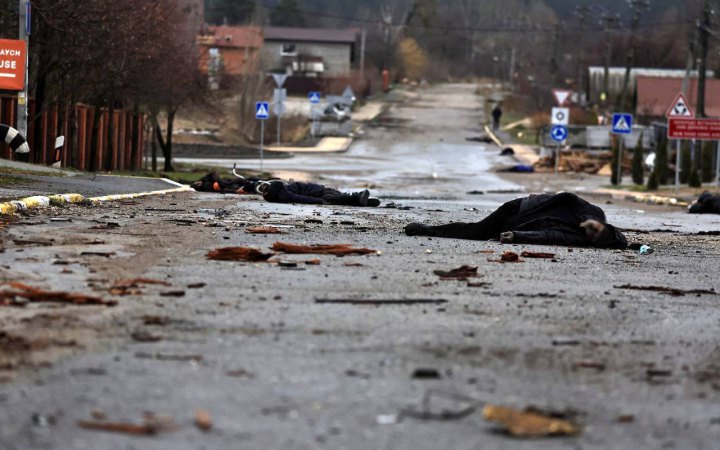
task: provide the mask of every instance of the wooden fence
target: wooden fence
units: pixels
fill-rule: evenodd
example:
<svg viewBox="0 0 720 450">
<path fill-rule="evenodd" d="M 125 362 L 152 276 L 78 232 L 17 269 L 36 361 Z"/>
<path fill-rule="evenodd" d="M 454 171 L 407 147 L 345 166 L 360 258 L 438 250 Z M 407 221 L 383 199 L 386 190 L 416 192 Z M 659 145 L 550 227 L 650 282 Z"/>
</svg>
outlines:
<svg viewBox="0 0 720 450">
<path fill-rule="evenodd" d="M 62 153 L 62 166 L 91 171 L 137 170 L 141 168 L 144 150 L 146 117 L 141 114 L 136 115 L 130 110 L 113 110 L 111 119 L 109 110 L 101 110 L 97 127 L 97 137 L 93 139 L 96 115 L 94 107 L 80 104 L 73 106 L 48 106 L 41 116 L 35 121 L 35 106 L 32 100 L 29 105 L 28 132 L 27 140 L 30 147 L 29 162 L 40 164 L 52 164 L 54 160 L 54 144 L 57 136 L 65 136 L 65 146 Z M 0 123 L 16 127 L 17 98 L 2 96 L 0 100 Z M 0 153 L 1 157 L 7 159 L 18 159 L 8 146 L 3 143 Z M 36 143 L 36 130 L 38 126 L 42 128 L 41 137 Z"/>
</svg>

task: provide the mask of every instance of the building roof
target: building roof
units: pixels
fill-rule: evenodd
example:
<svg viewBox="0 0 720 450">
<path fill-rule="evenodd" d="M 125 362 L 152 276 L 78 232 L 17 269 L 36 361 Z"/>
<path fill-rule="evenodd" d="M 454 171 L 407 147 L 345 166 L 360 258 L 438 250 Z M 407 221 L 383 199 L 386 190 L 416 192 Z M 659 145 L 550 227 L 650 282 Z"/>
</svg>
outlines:
<svg viewBox="0 0 720 450">
<path fill-rule="evenodd" d="M 642 68 L 631 68 L 631 76 L 645 76 L 652 77 L 675 78 L 684 78 L 686 74 L 686 69 Z M 624 76 L 626 69 L 625 67 L 608 67 L 610 76 Z M 603 76 L 605 68 L 602 66 L 591 66 L 587 68 L 591 75 L 598 74 Z M 697 77 L 698 73 L 695 69 L 691 73 L 691 77 Z M 709 70 L 706 72 L 708 77 L 713 77 L 713 71 Z"/>
<path fill-rule="evenodd" d="M 265 41 L 272 41 L 315 42 L 344 43 L 356 43 L 357 31 L 353 29 L 330 29 L 306 28 L 266 27 L 264 30 Z"/>
<path fill-rule="evenodd" d="M 682 87 L 682 78 L 646 77 L 640 76 L 637 82 L 637 106 L 636 111 L 638 115 L 654 117 L 664 117 L 669 108 Z M 720 117 L 720 79 L 707 78 L 706 85 L 705 112 L 708 117 Z M 690 79 L 686 95 L 690 105 L 694 110 L 697 97 L 698 79 Z"/>
<path fill-rule="evenodd" d="M 201 44 L 217 47 L 248 48 L 261 48 L 263 44 L 263 35 L 262 28 L 250 26 L 229 26 L 223 25 L 221 26 L 212 26 L 208 27 L 208 33 L 199 37 L 197 41 Z"/>
</svg>

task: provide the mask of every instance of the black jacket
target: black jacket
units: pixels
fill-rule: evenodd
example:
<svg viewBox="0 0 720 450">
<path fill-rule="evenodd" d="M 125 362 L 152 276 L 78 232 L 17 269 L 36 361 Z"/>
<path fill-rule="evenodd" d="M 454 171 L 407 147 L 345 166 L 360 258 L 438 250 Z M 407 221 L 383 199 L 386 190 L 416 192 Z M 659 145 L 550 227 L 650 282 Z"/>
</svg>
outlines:
<svg viewBox="0 0 720 450">
<path fill-rule="evenodd" d="M 528 197 L 523 199 L 520 205 L 518 213 L 509 218 L 506 227 L 515 233 L 515 242 L 531 244 L 586 246 L 623 249 L 627 247 L 627 241 L 624 235 L 613 226 L 606 223 L 606 218 L 602 209 L 590 203 L 571 193 L 562 193 L 558 194 L 545 194 Z M 585 231 L 579 224 L 587 220 L 595 220 L 605 225 L 605 229 L 597 241 L 592 242 L 587 237 Z"/>
<path fill-rule="evenodd" d="M 689 213 L 694 214 L 720 214 L 720 196 L 711 194 L 706 190 L 689 208 Z"/>
<path fill-rule="evenodd" d="M 324 204 L 325 202 L 321 197 L 325 189 L 323 185 L 311 183 L 305 183 L 299 182 L 287 183 L 280 181 L 272 181 L 264 197 L 267 202 L 286 203 Z"/>
</svg>

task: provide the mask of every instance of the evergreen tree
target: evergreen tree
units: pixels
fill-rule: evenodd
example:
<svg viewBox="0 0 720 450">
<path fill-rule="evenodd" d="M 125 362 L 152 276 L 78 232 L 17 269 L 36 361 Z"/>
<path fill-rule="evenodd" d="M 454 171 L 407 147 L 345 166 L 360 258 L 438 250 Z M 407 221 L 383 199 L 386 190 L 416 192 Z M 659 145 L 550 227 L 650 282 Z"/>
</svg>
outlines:
<svg viewBox="0 0 720 450">
<path fill-rule="evenodd" d="M 300 11 L 297 0 L 281 0 L 277 7 L 272 12 L 270 16 L 272 26 L 289 27 L 302 27 L 306 26 L 305 18 Z"/>
<path fill-rule="evenodd" d="M 715 177 L 714 169 L 715 151 L 714 146 L 715 148 L 714 142 L 708 141 L 704 143 L 702 149 L 702 163 L 701 167 L 702 181 L 708 183 L 713 181 Z"/>
<path fill-rule="evenodd" d="M 206 21 L 211 24 L 218 25 L 224 24 L 235 25 L 245 24 L 251 19 L 255 9 L 255 3 L 251 0 L 205 0 Z"/>
<path fill-rule="evenodd" d="M 659 186 L 658 177 L 658 172 L 655 170 L 653 170 L 648 178 L 647 186 L 647 190 L 651 191 L 655 191 L 658 190 Z"/>
<path fill-rule="evenodd" d="M 656 173 L 658 184 L 667 184 L 668 175 L 669 173 L 668 158 L 670 142 L 664 137 L 657 144 L 656 154 L 653 171 Z"/>
<path fill-rule="evenodd" d="M 643 138 L 642 133 L 633 152 L 632 167 L 632 179 L 635 184 L 640 185 L 644 184 L 644 155 Z"/>
</svg>

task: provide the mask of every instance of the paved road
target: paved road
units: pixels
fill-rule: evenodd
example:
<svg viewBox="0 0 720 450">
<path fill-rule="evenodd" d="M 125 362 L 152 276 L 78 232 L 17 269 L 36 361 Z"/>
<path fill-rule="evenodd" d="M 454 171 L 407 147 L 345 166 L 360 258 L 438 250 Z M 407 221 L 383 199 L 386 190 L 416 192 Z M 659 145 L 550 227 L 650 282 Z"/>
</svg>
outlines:
<svg viewBox="0 0 720 450">
<path fill-rule="evenodd" d="M 0 199 L 16 199 L 29 196 L 75 193 L 88 197 L 155 191 L 176 188 L 176 184 L 159 178 L 127 177 L 104 175 L 95 176 L 84 174 L 76 174 L 64 177 L 39 175 L 11 175 L 18 180 L 11 185 L 0 188 Z"/>
<path fill-rule="evenodd" d="M 476 131 L 477 110 L 456 108 L 435 116 L 432 107 L 449 94 L 472 98 L 471 85 L 435 88 L 392 114 L 412 120 L 399 128 L 372 130 L 360 150 L 383 161 L 376 165 L 353 153 L 332 159 L 303 159 L 304 165 L 287 169 L 308 170 L 348 186 L 373 183 L 411 209 L 356 209 L 267 204 L 250 197 L 185 194 L 93 208 L 70 207 L 32 215 L 3 229 L 0 279 L 22 281 L 38 287 L 82 292 L 119 300 L 117 307 L 36 305 L 0 309 L 0 443 L 2 449 L 256 449 L 439 449 L 579 449 L 713 449 L 720 438 L 720 355 L 717 329 L 720 319 L 717 294 L 675 296 L 621 288 L 625 284 L 719 291 L 720 237 L 693 233 L 719 229 L 718 216 L 692 217 L 677 209 L 617 203 L 605 205 L 611 222 L 637 230 L 626 233 L 632 242 L 651 244 L 656 253 L 641 257 L 636 252 L 500 245 L 496 243 L 406 237 L 399 232 L 408 221 L 474 220 L 513 196 L 509 194 L 465 195 L 467 189 L 519 188 L 487 172 L 498 149 L 467 146 L 465 136 Z M 584 428 L 579 437 L 523 441 L 500 433 L 477 412 L 457 420 L 419 420 L 404 411 L 421 408 L 428 392 L 430 412 L 461 409 L 468 403 L 493 403 L 523 408 L 532 405 L 573 415 Z M 320 265 L 303 264 L 314 256 L 281 256 L 299 262 L 297 267 L 206 260 L 205 254 L 216 247 L 246 245 L 265 250 L 276 240 L 295 243 L 350 243 L 382 251 L 380 256 L 319 257 Z M 77 420 L 106 416 L 108 420 L 140 422 L 144 411 L 172 417 L 180 429 L 146 438 L 78 428 Z M 328 299 L 418 299 L 447 300 L 437 305 L 358 306 L 316 303 Z M 558 261 L 530 260 L 512 265 L 493 262 L 507 249 L 554 252 Z M 442 281 L 432 272 L 465 265 L 479 266 L 476 288 L 462 281 Z M 140 286 L 121 297 L 117 281 L 140 276 L 172 284 Z M 206 434 L 192 424 L 198 407 L 212 413 L 214 429 Z M 285 235 L 249 235 L 246 226 L 270 224 L 284 226 Z M 404 173 L 393 178 L 388 163 Z M 49 217 L 68 218 L 71 222 L 49 221 Z M 339 173 L 326 165 L 346 165 Z M 444 175 L 432 178 L 433 165 Z M 419 368 L 430 377 L 413 377 Z"/>
</svg>

